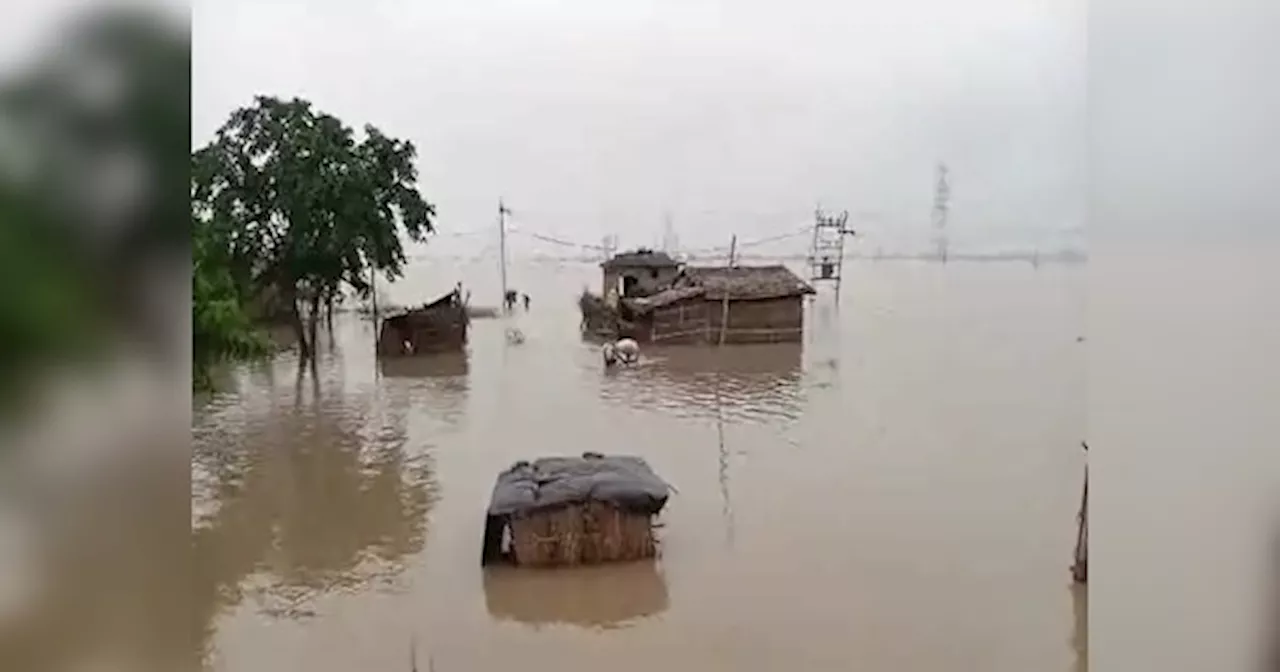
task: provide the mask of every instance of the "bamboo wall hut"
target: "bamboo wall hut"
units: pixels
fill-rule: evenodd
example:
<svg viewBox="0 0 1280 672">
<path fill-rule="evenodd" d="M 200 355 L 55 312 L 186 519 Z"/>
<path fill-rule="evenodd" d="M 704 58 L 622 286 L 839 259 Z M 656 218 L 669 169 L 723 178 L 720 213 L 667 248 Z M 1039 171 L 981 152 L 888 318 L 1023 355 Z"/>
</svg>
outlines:
<svg viewBox="0 0 1280 672">
<path fill-rule="evenodd" d="M 799 342 L 803 338 L 804 298 L 815 290 L 783 265 L 765 266 L 713 267 L 685 267 L 679 274 L 671 287 L 648 297 L 622 300 L 623 312 L 634 324 L 630 332 L 622 335 L 641 341 L 657 343 L 719 343 L 722 330 L 725 343 Z"/>
<path fill-rule="evenodd" d="M 455 291 L 419 308 L 409 309 L 383 319 L 380 327 L 377 349 L 378 355 L 389 356 L 462 351 L 466 345 L 469 320 L 466 308 L 459 293 Z"/>
<path fill-rule="evenodd" d="M 554 457 L 518 462 L 498 477 L 486 519 L 481 563 L 486 565 L 504 561 L 523 566 L 579 565 L 656 557 L 657 547 L 652 521 L 665 505 L 670 489 L 640 457 L 584 453 L 582 457 Z"/>
</svg>

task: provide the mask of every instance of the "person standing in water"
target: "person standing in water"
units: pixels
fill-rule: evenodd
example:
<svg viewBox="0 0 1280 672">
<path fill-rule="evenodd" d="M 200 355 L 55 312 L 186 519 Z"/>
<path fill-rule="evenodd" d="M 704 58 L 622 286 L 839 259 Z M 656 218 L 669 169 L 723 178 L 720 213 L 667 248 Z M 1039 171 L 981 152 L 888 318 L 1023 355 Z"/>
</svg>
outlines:
<svg viewBox="0 0 1280 672">
<path fill-rule="evenodd" d="M 525 311 L 528 311 L 530 307 L 530 297 L 526 294 L 522 294 L 522 299 Z"/>
</svg>

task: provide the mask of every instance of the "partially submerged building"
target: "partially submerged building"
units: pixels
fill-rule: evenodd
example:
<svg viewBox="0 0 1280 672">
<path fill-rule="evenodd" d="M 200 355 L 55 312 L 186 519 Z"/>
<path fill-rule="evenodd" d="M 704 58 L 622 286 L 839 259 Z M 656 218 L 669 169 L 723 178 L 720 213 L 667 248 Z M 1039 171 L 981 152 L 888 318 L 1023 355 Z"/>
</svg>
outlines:
<svg viewBox="0 0 1280 672">
<path fill-rule="evenodd" d="M 602 297 L 607 297 L 614 292 L 620 297 L 636 298 L 651 295 L 671 285 L 680 271 L 680 263 L 664 252 L 642 249 L 619 254 L 601 264 L 603 274 Z"/>
<path fill-rule="evenodd" d="M 407 309 L 384 318 L 381 322 L 376 352 L 382 356 L 390 356 L 462 351 L 466 347 L 469 318 L 466 307 L 459 291 L 455 290 L 430 303 L 417 308 Z"/>
<path fill-rule="evenodd" d="M 503 561 L 524 566 L 575 565 L 650 558 L 658 553 L 652 522 L 669 498 L 670 486 L 657 476 L 642 458 L 630 456 L 607 456 L 588 452 L 579 457 L 552 457 L 518 462 L 498 477 L 486 517 L 481 563 L 487 565 Z"/>
<path fill-rule="evenodd" d="M 640 341 L 658 343 L 720 343 L 750 343 L 797 342 L 803 339 L 804 299 L 816 290 L 783 265 L 765 266 L 707 267 L 684 267 L 668 288 L 644 297 L 622 299 L 620 313 L 628 324 L 627 333 L 619 334 Z"/>
</svg>

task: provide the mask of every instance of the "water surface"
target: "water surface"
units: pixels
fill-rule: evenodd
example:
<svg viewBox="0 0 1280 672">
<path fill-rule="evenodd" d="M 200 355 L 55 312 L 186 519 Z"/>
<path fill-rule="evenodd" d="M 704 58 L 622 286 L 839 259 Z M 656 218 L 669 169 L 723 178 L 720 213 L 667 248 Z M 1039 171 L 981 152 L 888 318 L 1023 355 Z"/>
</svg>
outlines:
<svg viewBox="0 0 1280 672">
<path fill-rule="evenodd" d="M 373 327 L 352 315 L 341 319 L 313 374 L 288 356 L 238 372 L 230 389 L 196 411 L 192 485 L 198 653 L 210 670 L 407 670 L 412 641 L 422 669 L 429 655 L 437 669 L 654 670 L 980 670 L 985 672 L 1083 669 L 1085 597 L 1070 587 L 1068 572 L 1083 465 L 1084 413 L 1083 266 L 863 261 L 848 271 L 839 307 L 825 291 L 810 304 L 804 344 L 648 350 L 637 368 L 605 373 L 597 350 L 577 337 L 576 293 L 599 282 L 593 265 L 522 264 L 512 268 L 512 284 L 532 296 L 532 310 L 509 319 L 528 336 L 521 346 L 506 345 L 501 320 L 476 320 L 466 356 L 380 362 L 373 357 Z M 662 516 L 663 555 L 658 562 L 551 572 L 481 571 L 479 560 L 484 508 L 496 474 L 516 459 L 586 450 L 640 454 L 679 490 Z M 462 279 L 478 303 L 497 303 L 496 269 L 439 264 L 413 267 L 388 298 L 402 304 L 427 301 Z"/>
</svg>

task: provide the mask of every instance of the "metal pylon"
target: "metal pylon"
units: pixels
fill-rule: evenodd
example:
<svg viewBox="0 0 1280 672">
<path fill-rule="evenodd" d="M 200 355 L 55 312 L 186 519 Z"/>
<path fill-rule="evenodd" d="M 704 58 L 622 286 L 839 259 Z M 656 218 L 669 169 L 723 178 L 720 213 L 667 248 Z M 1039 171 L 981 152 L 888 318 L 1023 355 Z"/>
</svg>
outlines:
<svg viewBox="0 0 1280 672">
<path fill-rule="evenodd" d="M 810 267 L 810 280 L 816 286 L 820 283 L 834 283 L 836 300 L 839 300 L 842 277 L 842 269 L 844 258 L 844 245 L 846 237 L 855 234 L 852 229 L 847 228 L 848 212 L 844 211 L 837 215 L 826 215 L 819 209 L 815 214 L 815 222 L 812 241 L 808 260 Z"/>
</svg>

